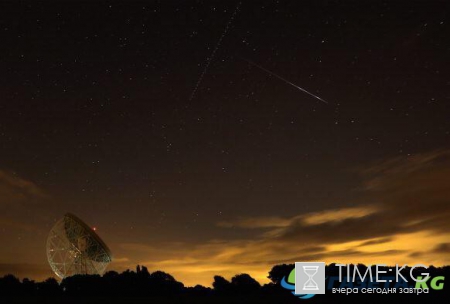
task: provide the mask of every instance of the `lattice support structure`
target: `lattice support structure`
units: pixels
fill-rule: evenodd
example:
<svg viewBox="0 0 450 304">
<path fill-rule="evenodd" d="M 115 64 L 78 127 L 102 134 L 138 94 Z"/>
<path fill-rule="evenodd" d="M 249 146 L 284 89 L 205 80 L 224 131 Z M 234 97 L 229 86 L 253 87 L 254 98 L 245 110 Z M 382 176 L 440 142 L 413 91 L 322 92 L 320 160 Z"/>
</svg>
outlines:
<svg viewBox="0 0 450 304">
<path fill-rule="evenodd" d="M 78 274 L 97 274 L 102 275 L 105 271 L 108 265 L 112 260 L 111 253 L 108 248 L 92 229 L 91 229 L 77 217 L 71 214 L 66 214 L 64 218 L 60 220 L 54 225 L 49 234 L 47 241 L 47 255 L 48 261 L 52 269 L 58 277 L 62 279 L 66 277 Z"/>
</svg>

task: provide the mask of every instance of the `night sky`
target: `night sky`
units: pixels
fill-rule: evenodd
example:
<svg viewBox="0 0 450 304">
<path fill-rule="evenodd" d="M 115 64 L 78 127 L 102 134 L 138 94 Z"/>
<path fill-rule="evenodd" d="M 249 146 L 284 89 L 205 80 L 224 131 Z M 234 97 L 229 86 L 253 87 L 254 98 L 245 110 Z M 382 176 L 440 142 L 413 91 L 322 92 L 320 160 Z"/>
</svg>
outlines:
<svg viewBox="0 0 450 304">
<path fill-rule="evenodd" d="M 449 8 L 446 1 L 244 1 L 180 1 L 114 2 L 92 1 L 1 1 L 0 6 L 0 238 L 0 272 L 41 279 L 52 275 L 44 250 L 49 229 L 67 212 L 72 212 L 94 227 L 111 249 L 115 259 L 108 269 L 121 271 L 144 263 L 150 271 L 165 270 L 188 285 L 210 285 L 215 273 L 227 277 L 245 271 L 263 283 L 272 265 L 297 261 L 415 263 L 450 264 L 450 31 Z M 297 85 L 329 103 L 325 103 L 299 90 Z"/>
</svg>

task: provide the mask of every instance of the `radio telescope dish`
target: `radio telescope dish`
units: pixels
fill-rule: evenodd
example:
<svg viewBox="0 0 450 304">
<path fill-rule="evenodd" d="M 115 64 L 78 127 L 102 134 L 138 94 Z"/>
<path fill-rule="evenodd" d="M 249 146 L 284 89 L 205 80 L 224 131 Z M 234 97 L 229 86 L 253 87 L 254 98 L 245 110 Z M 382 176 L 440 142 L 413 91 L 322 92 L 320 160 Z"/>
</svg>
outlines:
<svg viewBox="0 0 450 304">
<path fill-rule="evenodd" d="M 47 255 L 48 261 L 52 269 L 57 276 L 62 279 L 77 274 L 97 274 L 102 275 L 105 271 L 108 265 L 112 260 L 112 254 L 107 246 L 94 231 L 80 219 L 72 214 L 68 213 L 54 225 L 49 234 L 47 241 Z"/>
</svg>

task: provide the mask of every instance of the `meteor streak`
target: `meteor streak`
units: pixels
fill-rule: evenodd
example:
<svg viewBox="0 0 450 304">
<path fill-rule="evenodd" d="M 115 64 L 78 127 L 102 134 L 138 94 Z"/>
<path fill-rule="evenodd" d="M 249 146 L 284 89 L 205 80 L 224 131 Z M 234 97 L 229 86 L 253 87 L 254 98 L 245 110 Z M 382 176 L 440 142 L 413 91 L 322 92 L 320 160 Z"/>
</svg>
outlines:
<svg viewBox="0 0 450 304">
<path fill-rule="evenodd" d="M 328 102 L 317 96 L 309 92 L 305 89 L 300 87 L 289 81 L 278 75 L 251 61 L 244 58 L 241 58 L 246 61 L 250 64 L 270 74 L 271 75 L 276 77 L 286 83 L 309 95 L 325 103 L 326 104 L 328 104 Z"/>
<path fill-rule="evenodd" d="M 196 93 L 199 88 L 202 81 L 211 63 L 215 56 L 215 55 L 228 31 L 235 17 L 239 10 L 241 4 L 241 0 L 237 5 L 226 26 L 222 34 L 216 44 L 210 56 L 206 59 L 206 63 L 202 72 L 190 96 L 189 100 L 190 102 L 194 98 Z"/>
</svg>

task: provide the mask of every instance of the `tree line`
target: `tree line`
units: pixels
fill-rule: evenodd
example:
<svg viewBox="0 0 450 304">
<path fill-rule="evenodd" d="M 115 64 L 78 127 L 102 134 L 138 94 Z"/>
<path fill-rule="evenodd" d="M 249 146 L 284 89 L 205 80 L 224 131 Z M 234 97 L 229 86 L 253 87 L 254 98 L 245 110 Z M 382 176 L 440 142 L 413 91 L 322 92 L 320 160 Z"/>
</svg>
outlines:
<svg viewBox="0 0 450 304">
<path fill-rule="evenodd" d="M 197 285 L 193 287 L 186 287 L 183 283 L 178 281 L 171 275 L 162 271 L 149 272 L 147 267 L 138 265 L 135 270 L 127 270 L 121 273 L 114 271 L 108 271 L 103 276 L 95 275 L 77 275 L 65 278 L 61 281 L 51 278 L 41 282 L 36 282 L 27 278 L 20 280 L 12 274 L 6 275 L 0 279 L 0 298 L 54 298 L 65 299 L 77 297 L 91 298 L 95 297 L 114 300 L 126 298 L 185 298 L 187 303 L 193 300 L 203 298 L 207 303 L 213 299 L 220 304 L 222 298 L 233 299 L 239 298 L 246 302 L 271 303 L 294 303 L 299 300 L 289 291 L 280 286 L 281 279 L 286 278 L 294 268 L 294 264 L 275 265 L 268 273 L 269 283 L 263 285 L 246 273 L 237 274 L 228 280 L 221 276 L 217 275 L 213 277 L 212 287 Z M 327 295 L 321 295 L 314 298 L 315 303 L 329 303 L 326 301 L 353 300 L 362 300 L 361 295 L 344 298 L 331 294 L 327 291 Z M 450 277 L 450 266 L 438 268 L 431 266 L 426 270 L 432 276 Z M 326 273 L 328 277 L 339 275 L 339 269 L 335 264 L 326 265 Z M 449 296 L 448 288 L 444 288 L 439 293 L 435 292 L 431 296 L 440 298 Z M 359 271 L 365 271 L 366 266 L 358 264 Z M 413 273 L 420 274 L 423 269 L 416 269 Z M 410 303 L 419 299 L 413 298 L 407 298 Z M 425 296 L 417 296 L 422 302 Z M 409 273 L 410 268 L 406 268 L 404 273 Z M 232 303 L 241 303 L 233 300 Z M 441 282 L 445 285 L 445 279 Z M 195 300 L 199 303 L 203 302 Z"/>
</svg>

